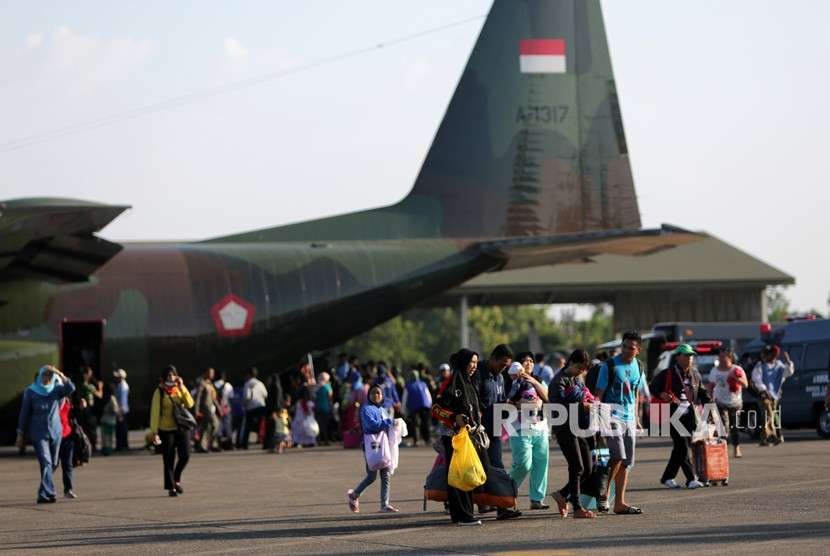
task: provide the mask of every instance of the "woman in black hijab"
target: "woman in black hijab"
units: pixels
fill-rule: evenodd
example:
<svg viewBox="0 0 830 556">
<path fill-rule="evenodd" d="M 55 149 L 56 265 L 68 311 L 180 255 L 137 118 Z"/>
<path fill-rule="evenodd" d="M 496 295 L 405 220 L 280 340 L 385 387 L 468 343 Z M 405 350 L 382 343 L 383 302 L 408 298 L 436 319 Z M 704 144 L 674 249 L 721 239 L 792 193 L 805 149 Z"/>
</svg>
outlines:
<svg viewBox="0 0 830 556">
<path fill-rule="evenodd" d="M 446 461 L 448 466 L 453 454 L 452 437 L 464 425 L 475 426 L 480 423 L 480 413 L 478 399 L 475 388 L 471 381 L 471 377 L 476 371 L 478 363 L 478 354 L 463 348 L 450 357 L 450 364 L 453 373 L 442 386 L 437 397 L 436 403 L 433 407 L 433 414 L 440 422 L 439 430 L 444 448 Z M 448 485 L 447 490 L 449 508 L 452 521 L 460 525 L 481 525 L 481 521 L 474 518 L 472 496 L 471 492 L 461 491 Z"/>
</svg>

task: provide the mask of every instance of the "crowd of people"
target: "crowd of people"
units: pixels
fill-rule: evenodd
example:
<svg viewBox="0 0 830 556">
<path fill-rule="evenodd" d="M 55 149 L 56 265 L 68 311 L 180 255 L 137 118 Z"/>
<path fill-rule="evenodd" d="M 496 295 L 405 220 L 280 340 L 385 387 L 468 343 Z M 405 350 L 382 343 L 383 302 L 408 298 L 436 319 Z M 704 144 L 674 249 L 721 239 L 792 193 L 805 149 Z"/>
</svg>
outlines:
<svg viewBox="0 0 830 556">
<path fill-rule="evenodd" d="M 783 442 L 775 417 L 784 380 L 794 372 L 792 362 L 774 346 L 767 347 L 749 374 L 736 364 L 735 354 L 723 349 L 705 384 L 694 365 L 694 348 L 684 344 L 675 349 L 672 365 L 647 382 L 645 370 L 638 359 L 641 337 L 632 331 L 623 336 L 620 354 L 593 357 L 579 348 L 566 357 L 522 352 L 515 355 L 507 345 L 496 346 L 487 358 L 463 348 L 434 370 L 420 364 L 404 372 L 382 361 L 361 363 L 357 357 L 340 354 L 336 366 L 316 374 L 310 357 L 299 362 L 296 373 L 261 376 L 256 368 L 248 368 L 238 385 L 229 381 L 227 375 L 208 368 L 188 386 L 172 364 L 163 370 L 151 399 L 148 444 L 163 455 L 163 486 L 171 497 L 183 495 L 182 476 L 192 451 L 206 452 L 249 448 L 253 433 L 264 450 L 280 454 L 291 448 L 342 442 L 344 448 L 366 448 L 365 438 L 405 427 L 410 436 L 395 446 L 431 445 L 446 463 L 453 459 L 453 438 L 462 428 L 469 430 L 484 468 L 503 468 L 502 445 L 508 442 L 513 460 L 507 472 L 517 486 L 528 480 L 529 510 L 547 510 L 550 433 L 567 461 L 567 482 L 550 494 L 559 515 L 591 519 L 598 513 L 639 514 L 643 511 L 626 500 L 626 489 L 635 458 L 643 399 L 668 405 L 672 412 L 680 411 L 682 427 L 693 431 L 700 417 L 694 406 L 714 400 L 736 458 L 741 456 L 738 420 L 743 388 L 754 387 L 764 406 L 764 425 L 760 441 L 763 446 Z M 73 451 L 85 437 L 92 451 L 105 455 L 128 448 L 126 419 L 129 412 L 129 387 L 125 370 L 116 370 L 108 384 L 95 379 L 91 368 L 83 369 L 75 383 L 53 366 L 44 366 L 24 395 L 18 426 L 18 445 L 28 436 L 42 469 L 37 503 L 56 501 L 53 473 L 61 464 L 65 497 L 77 497 L 72 481 Z M 680 488 L 675 476 L 682 470 L 687 489 L 703 486 L 693 467 L 692 438 L 671 425 L 672 451 L 660 482 L 668 488 Z M 357 513 L 361 494 L 381 475 L 381 512 L 397 512 L 390 499 L 390 467 L 370 467 L 367 459 L 365 478 L 346 494 L 350 510 Z M 598 443 L 608 450 L 608 479 L 596 495 L 596 512 L 583 507 L 581 491 L 595 463 Z M 479 524 L 471 493 L 447 486 L 447 510 L 453 523 Z M 574 434 L 573 419 L 582 429 L 599 403 L 610 406 L 611 433 L 586 437 Z M 520 409 L 515 434 L 506 434 L 495 418 L 505 403 Z M 551 427 L 542 408 L 549 402 L 578 407 Z M 478 515 L 494 512 L 498 520 L 520 517 L 518 507 L 495 507 L 479 504 Z"/>
</svg>

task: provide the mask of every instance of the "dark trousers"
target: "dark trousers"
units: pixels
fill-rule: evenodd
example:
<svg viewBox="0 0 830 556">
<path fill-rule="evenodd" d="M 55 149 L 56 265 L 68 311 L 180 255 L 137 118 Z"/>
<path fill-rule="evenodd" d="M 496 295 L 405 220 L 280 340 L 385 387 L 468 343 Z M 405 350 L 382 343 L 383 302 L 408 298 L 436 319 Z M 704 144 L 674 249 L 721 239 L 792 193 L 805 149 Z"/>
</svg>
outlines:
<svg viewBox="0 0 830 556">
<path fill-rule="evenodd" d="M 559 493 L 569 500 L 575 510 L 581 509 L 580 499 L 581 487 L 581 482 L 586 479 L 591 470 L 592 463 L 588 444 L 584 438 L 576 437 L 566 426 L 555 432 L 556 439 L 568 464 L 568 481 Z"/>
<path fill-rule="evenodd" d="M 272 411 L 266 414 L 264 418 L 266 420 L 265 431 L 265 437 L 262 441 L 263 449 L 271 450 L 275 448 L 276 446 L 274 439 L 276 424 L 276 414 Z"/>
<path fill-rule="evenodd" d="M 502 460 L 502 451 L 501 436 L 490 437 L 490 444 L 486 452 L 490 465 L 495 467 L 504 468 Z"/>
<path fill-rule="evenodd" d="M 190 453 L 190 447 L 189 434 L 178 430 L 168 431 L 159 430 L 158 432 L 161 442 L 164 470 L 164 489 L 169 490 L 174 488 L 175 484 L 180 482 L 183 471 L 189 461 Z"/>
<path fill-rule="evenodd" d="M 315 410 L 315 418 L 318 424 L 319 428 L 318 440 L 321 442 L 329 442 L 332 440 L 331 436 L 332 412 L 320 411 Z"/>
<path fill-rule="evenodd" d="M 83 410 L 82 421 L 82 427 L 90 442 L 93 451 L 97 451 L 97 444 L 98 436 L 97 432 L 98 426 L 98 420 L 94 413 L 93 408 L 88 407 Z"/>
<path fill-rule="evenodd" d="M 739 446 L 740 442 L 738 415 L 742 410 L 740 407 L 736 408 L 732 408 L 718 405 L 718 408 L 723 425 L 728 434 L 728 442 L 734 446 Z"/>
<path fill-rule="evenodd" d="M 246 410 L 245 417 L 242 427 L 240 437 L 237 442 L 237 446 L 247 450 L 248 447 L 250 431 L 259 432 L 260 420 L 265 414 L 267 408 L 263 407 L 254 409 Z"/>
<path fill-rule="evenodd" d="M 409 423 L 409 427 L 415 444 L 417 444 L 420 434 L 420 439 L 426 444 L 428 444 L 430 440 L 431 414 L 431 408 L 422 408 L 410 414 Z"/>
<path fill-rule="evenodd" d="M 679 470 L 682 470 L 687 483 L 695 479 L 695 474 L 690 460 L 691 438 L 681 436 L 676 430 L 672 425 L 669 432 L 673 442 L 673 447 L 670 458 L 661 479 L 661 482 L 675 478 Z M 686 426 L 690 432 L 695 428 Z"/>
<path fill-rule="evenodd" d="M 62 477 L 64 492 L 67 492 L 73 489 L 73 467 L 74 445 L 74 440 L 72 435 L 71 435 L 62 439 L 60 447 L 60 463 L 62 471 Z"/>
<path fill-rule="evenodd" d="M 448 485 L 447 490 L 448 503 L 451 517 L 453 523 L 470 521 L 474 520 L 472 493 L 459 490 Z M 452 437 L 442 435 L 441 439 L 445 450 L 445 455 L 448 466 L 453 454 Z"/>
<path fill-rule="evenodd" d="M 124 414 L 123 419 L 117 421 L 115 433 L 116 439 L 116 450 L 129 450 L 128 441 L 128 414 Z"/>
</svg>

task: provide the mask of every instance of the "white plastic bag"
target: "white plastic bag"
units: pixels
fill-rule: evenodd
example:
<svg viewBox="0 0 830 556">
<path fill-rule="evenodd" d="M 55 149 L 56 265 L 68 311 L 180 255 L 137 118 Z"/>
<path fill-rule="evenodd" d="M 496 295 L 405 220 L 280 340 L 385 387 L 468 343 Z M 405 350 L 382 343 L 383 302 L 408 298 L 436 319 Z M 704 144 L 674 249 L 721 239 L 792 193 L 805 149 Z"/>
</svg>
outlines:
<svg viewBox="0 0 830 556">
<path fill-rule="evenodd" d="M 408 436 L 408 430 L 405 419 L 397 418 L 393 421 L 395 421 L 395 426 L 397 429 L 398 436 L 401 438 L 404 438 Z"/>
<path fill-rule="evenodd" d="M 375 434 L 364 434 L 364 449 L 367 465 L 370 470 L 377 470 L 387 468 L 391 466 L 393 461 L 390 445 L 390 440 L 385 430 Z"/>
</svg>

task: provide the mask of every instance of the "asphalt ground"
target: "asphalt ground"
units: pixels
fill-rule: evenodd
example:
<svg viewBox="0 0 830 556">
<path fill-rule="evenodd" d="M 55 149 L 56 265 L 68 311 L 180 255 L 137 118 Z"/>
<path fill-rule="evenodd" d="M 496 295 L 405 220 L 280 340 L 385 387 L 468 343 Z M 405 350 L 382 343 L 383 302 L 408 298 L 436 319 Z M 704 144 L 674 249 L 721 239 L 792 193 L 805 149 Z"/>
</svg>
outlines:
<svg viewBox="0 0 830 556">
<path fill-rule="evenodd" d="M 32 455 L 19 457 L 10 449 L 0 450 L 0 551 L 7 553 L 70 554 L 225 554 L 238 552 L 281 554 L 449 553 L 458 554 L 680 553 L 827 554 L 830 537 L 830 441 L 819 440 L 812 431 L 791 433 L 784 445 L 762 448 L 746 442 L 743 459 L 731 460 L 730 486 L 670 492 L 657 483 L 671 448 L 665 439 L 641 439 L 627 501 L 643 508 L 643 516 L 607 515 L 591 520 L 560 519 L 553 511 L 527 511 L 527 483 L 520 489 L 522 518 L 497 522 L 492 514 L 485 515 L 483 527 L 463 528 L 451 524 L 440 503 L 430 502 L 423 512 L 423 481 L 436 454 L 428 447 L 402 449 L 399 468 L 392 478 L 392 502 L 402 510 L 397 514 L 378 514 L 378 482 L 361 496 L 361 514 L 349 513 L 344 491 L 355 486 L 363 474 L 362 452 L 333 446 L 292 450 L 281 456 L 256 450 L 193 455 L 183 478 L 184 495 L 171 499 L 162 488 L 161 458 L 139 449 L 127 454 L 95 458 L 91 464 L 75 471 L 77 500 L 59 499 L 56 504 L 35 505 L 38 468 Z M 560 487 L 566 480 L 565 461 L 555 443 L 551 448 L 549 490 Z"/>
</svg>

